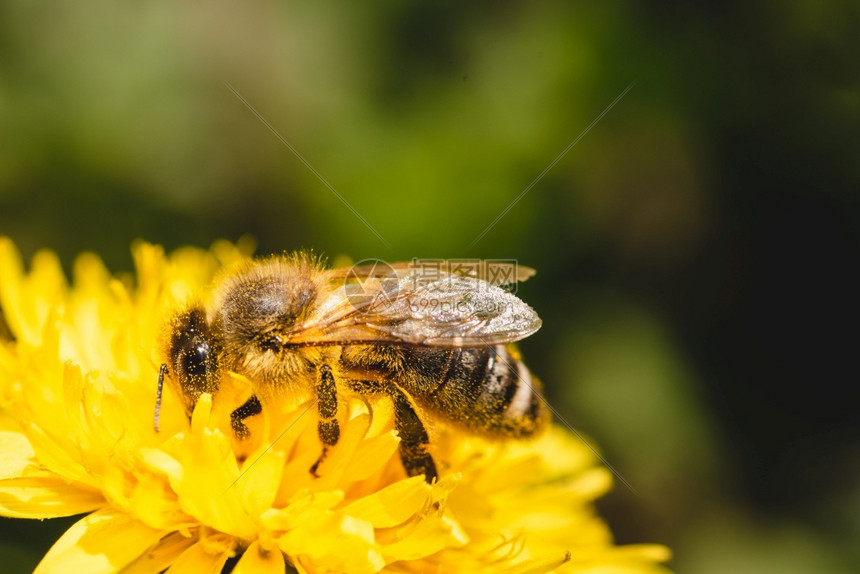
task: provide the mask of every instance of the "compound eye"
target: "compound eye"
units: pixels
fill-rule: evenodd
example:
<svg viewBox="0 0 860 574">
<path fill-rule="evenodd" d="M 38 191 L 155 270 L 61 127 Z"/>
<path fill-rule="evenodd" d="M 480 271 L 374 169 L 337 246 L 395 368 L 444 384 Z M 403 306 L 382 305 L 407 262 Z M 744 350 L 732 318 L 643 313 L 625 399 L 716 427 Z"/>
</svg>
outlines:
<svg viewBox="0 0 860 574">
<path fill-rule="evenodd" d="M 214 372 L 214 355 L 208 343 L 199 336 L 191 339 L 187 348 L 182 351 L 179 355 L 177 369 L 181 378 L 190 377 L 204 377 L 208 374 Z"/>
<path fill-rule="evenodd" d="M 218 355 L 217 340 L 210 331 L 201 309 L 192 309 L 174 318 L 172 340 L 168 352 L 174 374 L 173 379 L 178 382 L 189 414 L 202 393 L 213 393 L 217 390 L 219 381 L 218 370 Z"/>
</svg>

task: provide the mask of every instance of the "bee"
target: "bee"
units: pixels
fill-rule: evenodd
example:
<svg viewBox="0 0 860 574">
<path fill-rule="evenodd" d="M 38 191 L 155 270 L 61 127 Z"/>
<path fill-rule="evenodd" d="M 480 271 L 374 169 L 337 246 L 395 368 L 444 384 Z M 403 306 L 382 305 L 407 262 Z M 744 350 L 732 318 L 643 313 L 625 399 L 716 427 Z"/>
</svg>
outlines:
<svg viewBox="0 0 860 574">
<path fill-rule="evenodd" d="M 202 393 L 216 393 L 223 371 L 242 374 L 253 383 L 254 395 L 231 413 L 231 429 L 241 440 L 250 436 L 245 420 L 262 412 L 264 404 L 275 394 L 308 388 L 317 396 L 318 432 L 323 451 L 309 471 L 316 477 L 319 464 L 339 441 L 338 396 L 344 393 L 388 396 L 392 402 L 401 461 L 408 476 L 422 475 L 429 484 L 438 478 L 437 466 L 428 449 L 430 442 L 424 420 L 428 415 L 447 421 L 475 434 L 496 438 L 524 438 L 536 434 L 546 425 L 548 416 L 538 380 L 529 373 L 513 343 L 536 332 L 542 324 L 534 310 L 504 288 L 469 273 L 425 273 L 410 263 L 381 264 L 329 270 L 308 255 L 300 253 L 250 261 L 217 278 L 209 302 L 190 306 L 170 319 L 159 373 L 155 421 L 156 431 L 164 380 L 178 393 L 189 418 Z M 529 277 L 535 271 L 516 265 L 518 281 Z"/>
</svg>

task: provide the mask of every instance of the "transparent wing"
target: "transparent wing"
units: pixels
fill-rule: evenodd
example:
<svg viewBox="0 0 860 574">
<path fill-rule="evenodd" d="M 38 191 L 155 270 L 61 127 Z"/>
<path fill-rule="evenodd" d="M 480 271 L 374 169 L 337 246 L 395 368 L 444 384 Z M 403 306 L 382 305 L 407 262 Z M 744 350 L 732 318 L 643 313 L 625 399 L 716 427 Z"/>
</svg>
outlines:
<svg viewBox="0 0 860 574">
<path fill-rule="evenodd" d="M 308 320 L 296 326 L 282 338 L 286 344 L 406 343 L 445 347 L 466 347 L 513 342 L 529 336 L 540 328 L 541 322 L 535 311 L 514 295 L 495 285 L 474 277 L 452 274 L 430 276 L 425 273 L 400 275 L 392 273 L 341 274 L 338 269 L 333 275 L 328 296 Z"/>
</svg>

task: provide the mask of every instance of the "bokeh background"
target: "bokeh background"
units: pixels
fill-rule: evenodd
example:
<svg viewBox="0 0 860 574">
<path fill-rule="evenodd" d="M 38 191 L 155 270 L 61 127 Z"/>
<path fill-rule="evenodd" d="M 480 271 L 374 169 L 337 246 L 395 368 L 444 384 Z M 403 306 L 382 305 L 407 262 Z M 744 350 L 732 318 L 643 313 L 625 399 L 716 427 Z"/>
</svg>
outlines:
<svg viewBox="0 0 860 574">
<path fill-rule="evenodd" d="M 849 304 L 856 296 L 858 190 L 860 186 L 860 4 L 844 1 L 686 3 L 676 6 L 644 1 L 427 3 L 255 2 L 33 2 L 6 0 L 0 6 L 0 234 L 11 236 L 28 258 L 41 247 L 58 251 L 67 267 L 81 250 L 97 251 L 115 271 L 130 270 L 129 244 L 139 237 L 171 248 L 252 234 L 262 254 L 309 247 L 328 255 L 405 261 L 414 257 L 513 258 L 540 270 L 518 293 L 544 317 L 544 329 L 521 345 L 533 370 L 545 381 L 548 398 L 573 426 L 592 438 L 636 492 L 620 485 L 599 504 L 620 542 L 662 542 L 674 548 L 677 572 L 856 572 L 860 567 L 860 424 L 857 398 L 857 325 Z M 71 520 L 40 522 L 2 520 L 0 550 L 4 571 L 29 571 Z M 382 242 L 247 109 L 227 84 L 249 101 L 384 238 Z M 488 226 L 634 81 L 636 85 L 487 232 Z"/>
</svg>

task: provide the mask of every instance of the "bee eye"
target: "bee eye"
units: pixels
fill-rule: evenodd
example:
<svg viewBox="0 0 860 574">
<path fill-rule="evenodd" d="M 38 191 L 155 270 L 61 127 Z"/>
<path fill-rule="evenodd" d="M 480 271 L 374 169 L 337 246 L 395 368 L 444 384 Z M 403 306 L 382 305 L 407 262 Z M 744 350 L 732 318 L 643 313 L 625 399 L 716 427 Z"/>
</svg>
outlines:
<svg viewBox="0 0 860 574">
<path fill-rule="evenodd" d="M 189 417 L 201 393 L 215 393 L 219 384 L 219 367 L 221 348 L 219 340 L 211 331 L 206 323 L 203 309 L 193 308 L 174 317 L 172 324 L 172 337 L 167 352 L 168 363 L 162 367 L 162 373 L 170 373 L 170 378 L 179 385 L 187 413 Z"/>
<path fill-rule="evenodd" d="M 214 356 L 208 343 L 200 337 L 196 336 L 189 342 L 190 344 L 179 354 L 177 368 L 181 376 L 188 377 L 204 376 L 209 372 L 214 371 Z"/>
<path fill-rule="evenodd" d="M 208 385 L 207 379 L 213 376 L 217 368 L 217 353 L 210 334 L 201 311 L 197 309 L 193 309 L 177 319 L 170 354 L 172 359 L 173 367 L 181 385 L 193 389 Z"/>
</svg>

